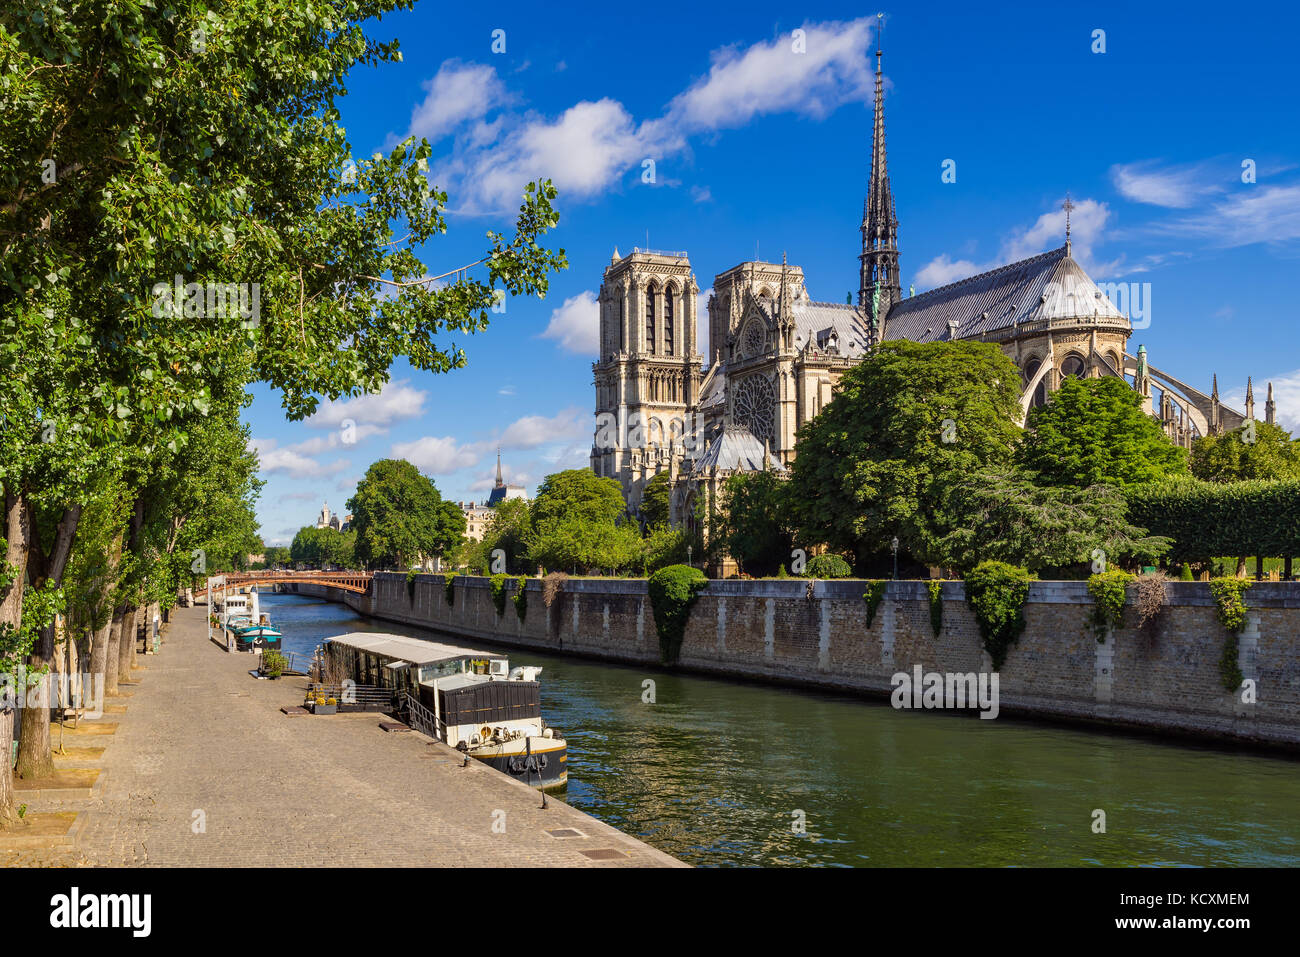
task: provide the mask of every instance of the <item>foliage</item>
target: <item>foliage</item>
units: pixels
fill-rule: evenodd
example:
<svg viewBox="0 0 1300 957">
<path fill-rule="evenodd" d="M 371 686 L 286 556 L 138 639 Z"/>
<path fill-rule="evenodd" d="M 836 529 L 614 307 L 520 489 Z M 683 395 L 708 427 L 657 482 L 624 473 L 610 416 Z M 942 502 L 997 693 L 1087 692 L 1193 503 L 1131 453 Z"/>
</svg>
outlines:
<svg viewBox="0 0 1300 957">
<path fill-rule="evenodd" d="M 1208 562 L 1223 555 L 1260 555 L 1277 557 L 1300 554 L 1300 481 L 1278 482 L 1257 481 L 1217 483 L 1187 479 L 1128 489 L 1129 519 L 1149 529 L 1151 534 L 1168 537 L 1174 541 L 1168 555 L 1173 561 Z"/>
<path fill-rule="evenodd" d="M 847 578 L 852 575 L 852 570 L 849 564 L 842 556 L 832 553 L 818 554 L 807 561 L 804 573 L 805 577 L 822 580 Z"/>
<path fill-rule="evenodd" d="M 1217 616 L 1225 628 L 1234 634 L 1239 633 L 1246 627 L 1248 619 L 1248 610 L 1244 600 L 1244 593 L 1251 583 L 1248 579 L 1240 579 L 1233 577 L 1212 578 L 1209 584 L 1211 592 L 1215 600 Z"/>
<path fill-rule="evenodd" d="M 503 574 L 497 574 L 492 576 L 489 582 L 489 586 L 493 603 L 500 618 L 504 613 L 507 595 L 507 577 Z"/>
<path fill-rule="evenodd" d="M 1179 577 L 1180 581 L 1193 581 L 1195 580 L 1190 563 L 1184 562 L 1181 566 Z"/>
<path fill-rule="evenodd" d="M 1018 438 L 1020 372 L 996 345 L 971 342 L 914 342 L 899 340 L 886 342 L 842 377 L 835 398 L 813 419 L 801 428 L 790 480 L 791 515 L 800 541 L 827 544 L 833 551 L 855 555 L 855 565 L 886 550 L 896 534 L 905 550 L 924 563 L 938 564 L 928 547 L 940 536 L 932 521 L 955 478 L 988 468 L 1009 466 Z"/>
<path fill-rule="evenodd" d="M 408 594 L 408 601 L 414 607 L 419 572 L 417 568 L 411 567 L 406 574 L 406 583 Z"/>
<path fill-rule="evenodd" d="M 642 523 L 647 528 L 668 524 L 670 520 L 671 504 L 671 488 L 668 472 L 659 472 L 648 481 L 643 489 L 639 511 Z"/>
<path fill-rule="evenodd" d="M 1025 628 L 1023 609 L 1034 576 L 1026 569 L 995 560 L 988 560 L 977 565 L 965 577 L 966 598 L 976 617 L 985 649 L 990 656 L 994 671 L 1000 670 L 1010 645 L 1016 641 Z"/>
<path fill-rule="evenodd" d="M 1104 642 L 1111 631 L 1121 626 L 1126 603 L 1128 586 L 1136 580 L 1135 576 L 1119 568 L 1113 568 L 1094 574 L 1088 579 L 1087 590 L 1095 603 L 1091 619 L 1098 642 Z"/>
<path fill-rule="evenodd" d="M 931 625 L 934 637 L 938 638 L 942 631 L 943 610 L 942 581 L 931 579 L 926 582 L 928 593 Z"/>
<path fill-rule="evenodd" d="M 354 550 L 356 559 L 369 568 L 404 568 L 428 558 L 444 555 L 460 543 L 466 527 L 464 515 L 455 502 L 443 500 L 434 483 L 409 462 L 399 459 L 384 459 L 371 465 L 346 505 L 353 515 L 351 527 L 356 533 Z"/>
<path fill-rule="evenodd" d="M 271 678 L 277 678 L 282 675 L 288 663 L 288 659 L 281 653 L 273 649 L 264 651 L 262 655 L 261 667 L 262 673 Z"/>
<path fill-rule="evenodd" d="M 616 572 L 637 566 L 642 553 L 641 539 L 637 525 L 628 518 L 620 484 L 616 479 L 598 477 L 589 469 L 573 469 L 550 475 L 543 480 L 531 508 L 531 529 L 528 540 L 529 556 L 539 565 L 575 570 L 608 569 Z"/>
<path fill-rule="evenodd" d="M 1136 587 L 1136 604 L 1139 616 L 1138 629 L 1143 629 L 1157 620 L 1165 605 L 1167 576 L 1162 572 L 1156 571 L 1138 576 Z"/>
<path fill-rule="evenodd" d="M 502 501 L 495 506 L 484 530 L 482 540 L 477 550 L 482 554 L 482 567 L 490 569 L 491 553 L 499 549 L 505 553 L 505 572 L 516 574 L 527 573 L 530 569 L 527 542 L 531 526 L 530 503 L 526 498 L 510 498 Z"/>
<path fill-rule="evenodd" d="M 318 568 L 331 565 L 347 568 L 353 566 L 357 533 L 352 527 L 345 533 L 329 527 L 320 528 L 306 525 L 297 532 L 288 550 L 289 559 L 297 564 Z"/>
<path fill-rule="evenodd" d="M 643 555 L 642 564 L 647 574 L 669 565 L 678 564 L 685 564 L 693 557 L 688 550 L 694 542 L 694 538 L 686 529 L 662 525 L 657 525 L 648 529 L 642 543 Z"/>
<path fill-rule="evenodd" d="M 1283 428 L 1273 424 L 1253 422 L 1221 435 L 1197 438 L 1193 443 L 1190 465 L 1192 475 L 1201 480 L 1216 482 L 1234 482 L 1255 480 L 1272 481 L 1300 481 L 1300 444 Z"/>
<path fill-rule="evenodd" d="M 793 542 L 793 528 L 790 517 L 787 481 L 777 473 L 770 471 L 734 474 L 724 483 L 714 534 L 744 574 L 760 577 L 773 574 L 790 558 Z"/>
<path fill-rule="evenodd" d="M 869 630 L 872 626 L 875 615 L 879 605 L 884 596 L 888 583 L 883 580 L 868 580 L 867 589 L 862 595 L 867 605 L 866 625 Z"/>
<path fill-rule="evenodd" d="M 519 576 L 516 580 L 516 591 L 512 598 L 517 616 L 520 622 L 525 622 L 527 611 L 527 589 L 528 578 L 525 576 Z"/>
<path fill-rule="evenodd" d="M 1101 485 L 1085 489 L 1042 487 L 1034 485 L 1026 473 L 1014 471 L 973 472 L 954 481 L 933 526 L 941 533 L 926 550 L 941 565 L 966 571 L 987 558 L 1025 567 L 1035 572 L 1082 563 L 1090 558 L 1094 549 L 1101 548 L 1112 562 L 1133 558 L 1154 558 L 1169 548 L 1169 540 L 1150 535 L 1126 519 L 1127 500 L 1117 487 Z"/>
<path fill-rule="evenodd" d="M 702 571 L 692 566 L 672 565 L 656 571 L 648 580 L 648 590 L 660 644 L 661 658 L 665 664 L 673 664 L 677 660 L 691 609 L 699 592 L 708 585 L 708 580 Z"/>
<path fill-rule="evenodd" d="M 452 607 L 454 602 L 456 573 L 450 572 L 444 576 L 444 595 L 447 606 Z"/>
<path fill-rule="evenodd" d="M 1172 443 L 1157 420 L 1142 409 L 1142 397 L 1123 379 L 1110 376 L 1087 379 L 1066 377 L 1048 404 L 1030 409 L 1024 440 L 1017 457 L 1018 463 L 1032 474 L 1037 484 L 1061 487 L 1085 488 L 1102 484 L 1123 487 L 1157 481 L 1187 472 L 1187 452 Z"/>
</svg>

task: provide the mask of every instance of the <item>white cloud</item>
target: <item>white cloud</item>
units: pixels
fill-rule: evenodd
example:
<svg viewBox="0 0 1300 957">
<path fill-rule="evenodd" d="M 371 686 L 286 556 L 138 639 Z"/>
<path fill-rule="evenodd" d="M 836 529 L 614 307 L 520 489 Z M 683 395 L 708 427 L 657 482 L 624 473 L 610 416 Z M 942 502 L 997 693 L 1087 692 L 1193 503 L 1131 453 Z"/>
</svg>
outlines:
<svg viewBox="0 0 1300 957">
<path fill-rule="evenodd" d="M 953 260 L 946 254 L 942 254 L 920 269 L 916 275 L 916 281 L 923 289 L 927 289 L 945 285 L 984 271 L 987 267 L 965 259 Z"/>
<path fill-rule="evenodd" d="M 587 290 L 567 299 L 553 311 L 548 325 L 541 337 L 558 340 L 562 348 L 571 352 L 592 355 L 597 354 L 599 346 L 599 306 L 595 292 Z"/>
<path fill-rule="evenodd" d="M 1222 189 L 1210 179 L 1212 172 L 1206 163 L 1162 167 L 1155 161 L 1150 160 L 1126 164 L 1118 164 L 1112 167 L 1111 174 L 1115 186 L 1126 199 L 1136 202 L 1170 208 L 1189 208 L 1204 196 Z"/>
<path fill-rule="evenodd" d="M 550 417 L 535 415 L 522 417 L 511 424 L 502 434 L 497 444 L 504 448 L 528 449 L 550 443 L 585 435 L 593 430 L 587 413 L 575 407 L 570 407 Z"/>
<path fill-rule="evenodd" d="M 250 439 L 249 446 L 258 453 L 259 468 L 262 473 L 284 473 L 296 478 L 310 477 L 333 474 L 347 468 L 349 464 L 348 459 L 341 459 L 325 465 L 291 447 L 280 448 L 274 439 L 254 439 Z"/>
<path fill-rule="evenodd" d="M 1243 246 L 1261 242 L 1276 243 L 1300 239 L 1300 185 L 1278 186 L 1243 185 L 1239 191 L 1215 203 L 1208 212 L 1187 216 L 1156 228 L 1160 231 L 1199 238 L 1219 247 Z"/>
<path fill-rule="evenodd" d="M 1277 415 L 1277 423 L 1293 433 L 1300 431 L 1300 368 L 1271 378 L 1254 377 L 1253 383 L 1255 403 L 1255 416 L 1262 422 L 1265 417 L 1265 405 L 1267 398 L 1268 381 L 1272 382 Z M 1243 412 L 1245 407 L 1245 384 L 1238 388 L 1222 391 L 1223 401 L 1230 407 Z M 1219 381 L 1222 389 L 1224 383 L 1221 375 Z"/>
<path fill-rule="evenodd" d="M 348 399 L 324 401 L 313 415 L 304 421 L 306 425 L 316 428 L 330 428 L 341 427 L 345 421 L 350 420 L 357 425 L 358 439 L 363 425 L 372 427 L 370 434 L 375 434 L 374 427 L 388 425 L 396 421 L 415 418 L 423 414 L 425 401 L 429 393 L 407 385 L 405 380 L 386 382 L 379 392 Z"/>
<path fill-rule="evenodd" d="M 438 437 L 428 436 L 407 442 L 393 444 L 392 455 L 409 461 L 422 471 L 431 474 L 445 474 L 475 465 L 481 457 L 474 447 L 460 444 L 453 436 Z"/>
<path fill-rule="evenodd" d="M 708 74 L 674 97 L 660 117 L 638 121 L 621 102 L 611 98 L 576 103 L 553 118 L 536 113 L 502 114 L 489 122 L 487 114 L 507 101 L 496 80 L 480 72 L 488 69 L 448 61 L 429 85 L 430 97 L 413 115 L 412 133 L 418 118 L 425 128 L 442 130 L 459 121 L 453 152 L 436 164 L 431 176 L 453 196 L 457 212 L 472 213 L 513 209 L 528 181 L 550 177 L 566 200 L 590 198 L 611 188 L 630 170 L 640 170 L 645 159 L 656 161 L 657 185 L 677 183 L 662 164 L 689 147 L 687 136 L 741 126 L 762 114 L 793 112 L 821 119 L 845 102 L 870 99 L 872 84 L 868 57 L 873 20 L 863 19 L 804 25 L 806 52 L 795 54 L 790 33 L 743 48 L 732 46 L 715 52 Z M 461 85 L 467 90 L 467 107 L 438 107 L 434 101 L 440 76 L 444 86 Z M 698 202 L 708 198 L 707 190 L 695 194 Z"/>
<path fill-rule="evenodd" d="M 509 101 L 509 97 L 494 68 L 479 64 L 469 64 L 454 59 L 443 62 L 436 76 L 422 84 L 428 95 L 412 112 L 408 134 L 427 138 L 432 144 L 470 121 L 482 118 L 493 108 Z M 491 139 L 492 127 L 488 123 L 475 127 L 475 134 L 480 140 Z"/>
<path fill-rule="evenodd" d="M 791 111 L 822 118 L 847 101 L 870 99 L 874 78 L 866 55 L 872 36 L 870 17 L 845 23 L 803 24 L 806 52 L 796 53 L 791 33 L 782 33 L 767 43 L 757 43 L 742 51 L 734 46 L 715 51 L 709 74 L 678 95 L 670 104 L 669 117 L 674 124 L 698 131 L 740 127 L 758 115 Z"/>
</svg>

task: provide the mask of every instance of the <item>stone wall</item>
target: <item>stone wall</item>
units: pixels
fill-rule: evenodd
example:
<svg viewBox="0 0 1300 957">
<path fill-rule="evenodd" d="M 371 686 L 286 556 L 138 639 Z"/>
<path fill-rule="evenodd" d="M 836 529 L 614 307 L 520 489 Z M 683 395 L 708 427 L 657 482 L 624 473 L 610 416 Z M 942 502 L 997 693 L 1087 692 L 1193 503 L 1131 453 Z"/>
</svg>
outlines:
<svg viewBox="0 0 1300 957">
<path fill-rule="evenodd" d="M 1084 582 L 1036 582 L 1030 587 L 1024 634 L 1010 650 L 999 674 L 1001 713 L 1165 731 L 1300 750 L 1300 584 L 1256 583 L 1246 593 L 1250 624 L 1239 640 L 1238 664 L 1245 678 L 1256 681 L 1256 703 L 1245 703 L 1221 687 L 1220 662 L 1227 634 L 1218 621 L 1206 582 L 1169 582 L 1167 604 L 1154 627 L 1138 631 L 1135 608 L 1127 608 L 1123 627 L 1099 643 L 1088 620 L 1094 605 Z M 961 673 L 988 671 L 990 666 L 960 581 L 943 583 L 943 625 L 934 636 L 925 581 L 891 582 L 868 629 L 862 581 L 816 582 L 809 596 L 807 580 L 712 581 L 693 606 L 677 666 L 682 670 L 881 696 L 890 693 L 892 675 L 921 666 L 924 672 Z M 447 604 L 442 576 L 378 573 L 365 596 L 311 583 L 297 586 L 298 591 L 346 603 L 365 615 L 420 626 L 466 638 L 653 666 L 660 664 L 658 640 L 645 580 L 571 579 L 549 609 L 544 605 L 540 580 L 529 579 L 526 617 L 521 622 L 510 599 L 499 617 L 486 578 L 456 578 L 452 605 Z"/>
</svg>

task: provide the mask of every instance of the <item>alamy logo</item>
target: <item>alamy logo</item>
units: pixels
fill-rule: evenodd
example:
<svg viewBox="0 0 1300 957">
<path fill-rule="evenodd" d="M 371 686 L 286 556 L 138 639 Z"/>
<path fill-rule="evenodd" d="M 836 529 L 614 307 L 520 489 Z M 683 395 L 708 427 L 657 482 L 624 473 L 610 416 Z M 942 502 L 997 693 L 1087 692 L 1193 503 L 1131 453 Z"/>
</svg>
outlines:
<svg viewBox="0 0 1300 957">
<path fill-rule="evenodd" d="M 914 666 L 913 673 L 900 672 L 893 675 L 891 681 L 894 690 L 891 695 L 891 704 L 897 709 L 958 709 L 979 708 L 981 719 L 995 719 L 999 712 L 999 673 L 924 673 L 920 664 Z"/>
<path fill-rule="evenodd" d="M 51 899 L 50 926 L 59 929 L 98 928 L 130 928 L 136 938 L 149 937 L 151 930 L 151 910 L 152 902 L 150 894 L 82 894 L 75 885 L 68 894 L 56 894 Z"/>
</svg>

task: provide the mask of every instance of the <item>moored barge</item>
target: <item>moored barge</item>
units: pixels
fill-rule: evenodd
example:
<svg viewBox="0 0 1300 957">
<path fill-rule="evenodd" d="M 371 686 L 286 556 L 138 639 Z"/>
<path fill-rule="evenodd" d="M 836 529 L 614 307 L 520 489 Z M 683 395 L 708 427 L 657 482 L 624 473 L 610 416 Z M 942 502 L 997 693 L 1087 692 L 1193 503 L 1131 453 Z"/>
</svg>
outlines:
<svg viewBox="0 0 1300 957">
<path fill-rule="evenodd" d="M 508 659 L 500 654 L 384 633 L 351 633 L 328 639 L 323 649 L 326 671 L 347 676 L 359 689 L 390 688 L 393 708 L 406 714 L 411 726 L 514 778 L 541 790 L 561 787 L 567 783 L 567 743 L 541 717 L 539 667 L 510 667 Z M 342 700 L 346 701 L 346 688 L 340 688 Z"/>
</svg>

